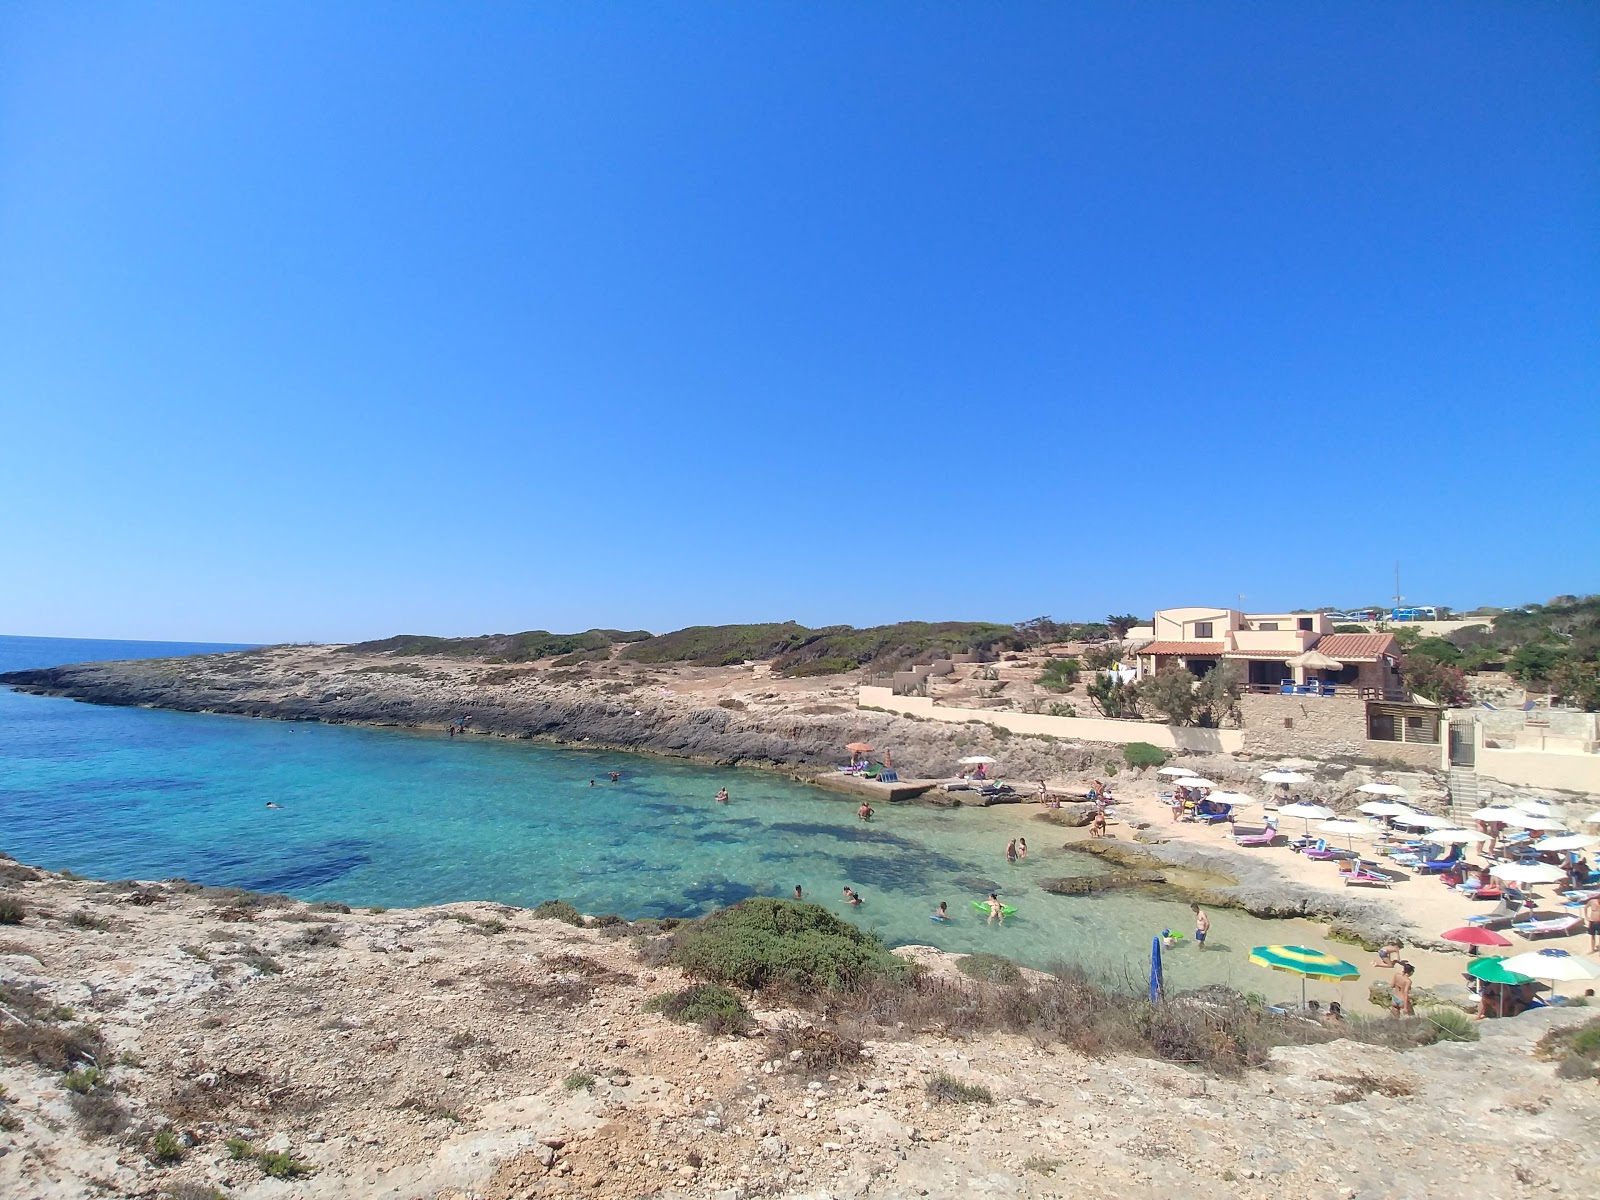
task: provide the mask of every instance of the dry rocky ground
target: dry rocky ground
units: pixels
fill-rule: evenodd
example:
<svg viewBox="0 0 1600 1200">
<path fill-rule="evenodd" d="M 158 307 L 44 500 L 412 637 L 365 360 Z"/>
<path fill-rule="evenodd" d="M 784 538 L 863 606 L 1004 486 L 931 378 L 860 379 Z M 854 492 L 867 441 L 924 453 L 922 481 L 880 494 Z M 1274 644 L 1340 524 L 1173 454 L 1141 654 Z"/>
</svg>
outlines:
<svg viewBox="0 0 1600 1200">
<path fill-rule="evenodd" d="M 674 968 L 646 965 L 627 927 L 580 927 L 485 903 L 391 912 L 343 911 L 184 885 L 97 884 L 7 864 L 4 899 L 23 904 L 23 923 L 0 926 L 0 985 L 7 989 L 0 1131 L 0 1195 L 10 1198 L 224 1196 L 510 1200 L 523 1197 L 1316 1196 L 1585 1196 L 1600 1193 L 1600 1095 L 1594 1082 L 1561 1080 L 1531 1049 L 1544 1029 L 1587 1014 L 1544 1014 L 1486 1027 L 1484 1040 L 1400 1052 L 1341 1040 L 1273 1051 L 1269 1065 L 1234 1080 L 1139 1057 L 1096 1058 L 1010 1036 L 877 1036 L 853 1062 L 817 1064 L 779 1035 L 711 1036 L 643 1010 L 647 997 L 682 985 Z M 83 1097 L 84 1078 L 34 1061 L 18 1047 L 48 1053 L 81 1024 L 99 1027 L 101 1076 Z M 937 1071 L 991 1090 L 993 1104 L 933 1101 L 926 1087 Z M 285 1159 L 234 1158 L 230 1137 L 302 1164 L 305 1174 L 273 1179 Z M 756 1009 L 765 1029 L 806 1020 L 801 1013 Z M 902 951 L 946 972 L 950 961 L 922 947 Z"/>
</svg>

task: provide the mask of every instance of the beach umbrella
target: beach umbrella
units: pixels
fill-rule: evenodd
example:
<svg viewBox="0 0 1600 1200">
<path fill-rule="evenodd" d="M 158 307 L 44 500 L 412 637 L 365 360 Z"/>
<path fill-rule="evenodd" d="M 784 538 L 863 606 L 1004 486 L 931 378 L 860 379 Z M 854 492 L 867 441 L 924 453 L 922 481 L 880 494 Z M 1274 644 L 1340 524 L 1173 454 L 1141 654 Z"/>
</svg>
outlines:
<svg viewBox="0 0 1600 1200">
<path fill-rule="evenodd" d="M 1591 980 L 1600 978 L 1600 966 L 1564 949 L 1548 948 L 1527 952 L 1505 959 L 1502 964 L 1505 970 L 1553 982 Z"/>
<path fill-rule="evenodd" d="M 1272 945 L 1252 948 L 1248 961 L 1255 965 L 1299 975 L 1302 981 L 1302 1008 L 1305 1004 L 1305 979 L 1310 978 L 1344 980 L 1358 978 L 1360 973 L 1354 965 L 1319 951 L 1301 946 Z"/>
<path fill-rule="evenodd" d="M 1397 814 L 1392 819 L 1394 823 L 1427 829 L 1442 828 L 1451 828 L 1454 824 L 1454 819 L 1436 814 L 1411 811 L 1404 814 Z"/>
<path fill-rule="evenodd" d="M 1600 837 L 1578 834 L 1563 834 L 1543 838 L 1533 843 L 1534 849 L 1541 852 L 1579 850 L 1593 846 L 1600 842 Z"/>
<path fill-rule="evenodd" d="M 1156 772 L 1160 775 L 1176 777 L 1189 776 L 1194 776 L 1198 773 L 1189 768 L 1168 766 L 1161 768 Z"/>
<path fill-rule="evenodd" d="M 1164 977 L 1160 936 L 1152 937 L 1151 967 L 1150 971 L 1149 992 L 1151 1002 L 1156 1004 L 1164 995 Z"/>
<path fill-rule="evenodd" d="M 1367 801 L 1358 807 L 1358 811 L 1371 816 L 1397 816 L 1415 812 L 1409 806 L 1390 800 Z"/>
<path fill-rule="evenodd" d="M 1318 830 L 1324 833 L 1345 838 L 1353 850 L 1353 838 L 1358 837 L 1372 837 L 1375 831 L 1369 826 L 1363 823 L 1347 819 L 1335 819 L 1319 823 Z"/>
<path fill-rule="evenodd" d="M 1259 778 L 1264 782 L 1288 785 L 1309 782 L 1310 777 L 1304 774 L 1289 770 L 1271 770 L 1262 774 Z"/>
<path fill-rule="evenodd" d="M 1534 831 L 1551 831 L 1564 830 L 1565 826 L 1560 820 L 1550 817 L 1533 815 L 1514 810 L 1502 819 L 1503 823 Z"/>
<path fill-rule="evenodd" d="M 1515 884 L 1532 884 L 1557 882 L 1565 878 L 1565 873 L 1559 867 L 1542 863 L 1500 863 L 1490 868 L 1491 876 Z"/>
<path fill-rule="evenodd" d="M 1549 802 L 1539 799 L 1513 801 L 1512 807 L 1534 815 L 1547 816 L 1552 815 L 1552 810 Z"/>
<path fill-rule="evenodd" d="M 846 744 L 845 749 L 855 753 L 871 753 L 875 749 L 870 745 L 859 742 Z"/>
<path fill-rule="evenodd" d="M 1600 811 L 1597 811 L 1584 818 L 1584 823 L 1600 823 Z"/>
<path fill-rule="evenodd" d="M 1532 982 L 1532 977 L 1506 969 L 1504 956 L 1489 955 L 1481 957 L 1468 966 L 1466 973 L 1484 983 L 1512 985 L 1518 985 Z"/>
<path fill-rule="evenodd" d="M 1208 797 L 1209 801 L 1236 806 L 1259 803 L 1255 798 L 1241 793 L 1229 791 L 1217 791 L 1213 790 Z"/>
<path fill-rule="evenodd" d="M 1471 841 L 1485 839 L 1487 835 L 1474 830 L 1458 828 L 1431 829 L 1427 835 L 1427 840 L 1444 844 L 1464 844 Z"/>
<path fill-rule="evenodd" d="M 1473 819 L 1488 821 L 1503 821 L 1509 815 L 1513 814 L 1517 810 L 1505 805 L 1491 805 L 1477 810 L 1469 814 Z"/>
<path fill-rule="evenodd" d="M 1406 790 L 1398 785 L 1380 782 L 1375 782 L 1362 785 L 1355 790 L 1359 792 L 1383 796 L 1397 797 L 1407 795 Z"/>
<path fill-rule="evenodd" d="M 1309 820 L 1325 820 L 1333 817 L 1334 813 L 1329 809 L 1321 805 L 1305 802 L 1300 802 L 1283 806 L 1278 809 L 1279 816 L 1297 817 L 1305 821 L 1305 832 L 1309 835 Z"/>
<path fill-rule="evenodd" d="M 1441 939 L 1473 947 L 1475 954 L 1476 948 L 1485 946 L 1504 947 L 1511 946 L 1512 942 L 1496 931 L 1478 926 L 1465 926 L 1445 931 L 1440 935 Z"/>
<path fill-rule="evenodd" d="M 1218 786 L 1214 781 L 1200 776 L 1192 776 L 1176 781 L 1180 786 L 1211 789 Z"/>
<path fill-rule="evenodd" d="M 958 763 L 962 765 L 976 765 L 980 764 L 989 765 L 995 764 L 997 760 L 991 757 L 982 755 L 966 756 L 959 759 Z"/>
</svg>

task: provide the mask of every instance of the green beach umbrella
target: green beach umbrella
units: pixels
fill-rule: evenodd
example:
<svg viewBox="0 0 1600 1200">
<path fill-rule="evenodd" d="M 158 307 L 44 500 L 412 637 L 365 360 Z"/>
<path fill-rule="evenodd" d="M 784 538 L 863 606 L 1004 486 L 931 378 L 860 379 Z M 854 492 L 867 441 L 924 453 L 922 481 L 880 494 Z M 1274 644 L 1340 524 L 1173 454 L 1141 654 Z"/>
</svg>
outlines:
<svg viewBox="0 0 1600 1200">
<path fill-rule="evenodd" d="M 1252 948 L 1248 961 L 1255 965 L 1299 975 L 1302 981 L 1302 1008 L 1305 1004 L 1305 978 L 1344 980 L 1358 978 L 1360 973 L 1355 966 L 1345 961 L 1313 949 L 1301 946 L 1272 945 Z"/>
<path fill-rule="evenodd" d="M 1505 956 L 1494 955 L 1477 958 L 1467 969 L 1467 973 L 1482 982 L 1498 984 L 1519 985 L 1532 982 L 1532 977 L 1513 971 L 1507 970 L 1504 966 Z"/>
</svg>

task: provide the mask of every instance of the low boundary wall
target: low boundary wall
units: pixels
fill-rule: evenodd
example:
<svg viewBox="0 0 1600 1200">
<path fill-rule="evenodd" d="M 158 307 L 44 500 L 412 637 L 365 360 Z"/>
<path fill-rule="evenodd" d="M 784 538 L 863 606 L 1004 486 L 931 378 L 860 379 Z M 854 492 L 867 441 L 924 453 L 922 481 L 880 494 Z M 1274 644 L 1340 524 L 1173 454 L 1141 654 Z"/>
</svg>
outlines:
<svg viewBox="0 0 1600 1200">
<path fill-rule="evenodd" d="M 1049 736 L 1062 739 L 1119 744 L 1145 742 L 1164 749 L 1208 753 L 1237 753 L 1244 749 L 1244 731 L 1207 729 L 1104 719 L 1049 716 L 1008 711 L 936 706 L 931 698 L 896 695 L 890 687 L 863 686 L 859 689 L 858 704 L 923 719 L 952 723 L 980 722 L 1005 728 L 1016 734 Z"/>
</svg>

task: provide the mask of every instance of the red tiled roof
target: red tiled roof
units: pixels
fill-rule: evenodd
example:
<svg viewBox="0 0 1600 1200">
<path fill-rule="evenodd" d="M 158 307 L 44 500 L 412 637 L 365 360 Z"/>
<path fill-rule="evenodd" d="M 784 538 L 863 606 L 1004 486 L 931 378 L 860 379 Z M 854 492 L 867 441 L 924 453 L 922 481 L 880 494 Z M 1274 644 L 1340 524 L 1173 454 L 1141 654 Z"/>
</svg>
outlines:
<svg viewBox="0 0 1600 1200">
<path fill-rule="evenodd" d="M 1225 651 L 1225 642 L 1219 641 L 1186 642 L 1158 641 L 1150 643 L 1140 648 L 1137 653 L 1141 655 L 1221 656 Z"/>
<path fill-rule="evenodd" d="M 1314 648 L 1320 653 L 1336 660 L 1375 660 L 1383 654 L 1395 655 L 1399 653 L 1394 635 L 1389 633 L 1336 633 L 1325 635 L 1317 641 Z"/>
</svg>

